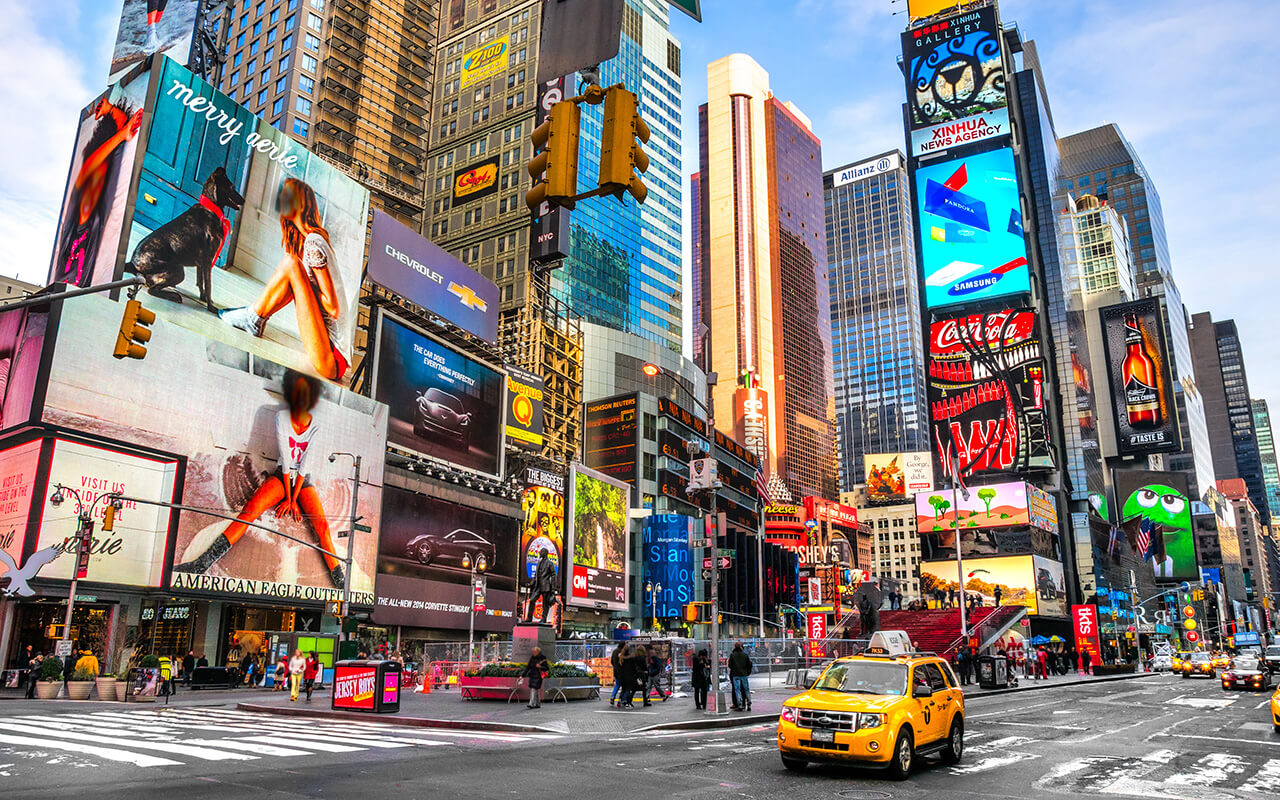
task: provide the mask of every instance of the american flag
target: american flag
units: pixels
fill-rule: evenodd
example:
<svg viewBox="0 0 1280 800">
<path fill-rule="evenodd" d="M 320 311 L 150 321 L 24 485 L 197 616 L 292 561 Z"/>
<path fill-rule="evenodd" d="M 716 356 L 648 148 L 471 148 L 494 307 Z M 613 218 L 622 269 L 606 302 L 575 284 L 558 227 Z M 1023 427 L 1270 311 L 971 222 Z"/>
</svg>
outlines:
<svg viewBox="0 0 1280 800">
<path fill-rule="evenodd" d="M 756 489 L 765 505 L 772 505 L 773 501 L 770 493 L 768 489 L 767 481 L 764 475 L 762 466 L 757 468 L 753 479 Z"/>
<path fill-rule="evenodd" d="M 1110 530 L 1110 537 L 1107 552 L 1108 556 L 1113 556 L 1120 534 L 1120 529 L 1116 526 L 1112 526 Z"/>
<path fill-rule="evenodd" d="M 1139 528 L 1135 541 L 1139 552 L 1145 561 L 1150 561 L 1154 554 L 1150 549 L 1154 523 L 1148 519 L 1143 519 L 1140 524 Z"/>
</svg>

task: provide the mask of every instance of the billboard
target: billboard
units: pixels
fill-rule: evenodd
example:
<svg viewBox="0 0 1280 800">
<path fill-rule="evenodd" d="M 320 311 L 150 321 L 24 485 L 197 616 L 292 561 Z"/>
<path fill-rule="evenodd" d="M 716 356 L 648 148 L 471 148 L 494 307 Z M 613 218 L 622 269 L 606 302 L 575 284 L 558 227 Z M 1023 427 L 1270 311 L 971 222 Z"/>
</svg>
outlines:
<svg viewBox="0 0 1280 800">
<path fill-rule="evenodd" d="M 45 336 L 49 318 L 48 307 L 0 311 L 0 431 L 29 423 L 45 346 Z"/>
<path fill-rule="evenodd" d="M 932 458 L 929 452 L 891 453 L 869 454 L 864 456 L 868 502 L 885 505 L 904 503 L 912 496 L 918 493 L 931 491 L 934 487 Z"/>
<path fill-rule="evenodd" d="M 503 35 L 463 56 L 461 68 L 461 87 L 465 88 L 475 83 L 488 80 L 503 73 L 507 67 L 510 39 L 509 35 Z"/>
<path fill-rule="evenodd" d="M 739 387 L 734 391 L 735 415 L 735 438 L 743 444 L 747 450 L 753 454 L 760 465 L 766 465 L 770 463 L 769 401 L 767 391 L 752 387 Z"/>
<path fill-rule="evenodd" d="M 934 308 L 1030 292 L 1030 274 L 1021 211 L 1020 191 L 1013 151 L 1007 147 L 920 166 L 914 173 L 916 208 L 920 241 L 919 259 L 927 307 Z"/>
<path fill-rule="evenodd" d="M 587 402 L 585 406 L 583 424 L 584 438 L 583 461 L 585 465 L 618 480 L 634 485 L 638 477 L 637 467 L 639 440 L 638 394 L 633 393 Z"/>
<path fill-rule="evenodd" d="M 568 254 L 570 231 L 570 210 L 544 201 L 536 210 L 531 220 L 529 238 L 530 245 L 529 258 L 531 265 L 542 265 L 566 258 Z M 570 94 L 575 83 L 571 77 L 559 77 L 538 85 L 535 125 L 541 125 L 548 117 L 550 108 Z"/>
<path fill-rule="evenodd" d="M 625 611 L 628 605 L 629 527 L 630 485 L 574 462 L 570 471 L 569 524 L 568 552 L 572 553 L 570 580 L 565 602 L 570 605 Z"/>
<path fill-rule="evenodd" d="M 376 359 L 373 376 L 373 397 L 389 406 L 387 442 L 407 450 L 449 462 L 459 467 L 495 477 L 502 475 L 505 398 L 505 374 L 490 365 L 460 352 L 382 311 L 379 316 Z"/>
<path fill-rule="evenodd" d="M 1045 402 L 1045 370 L 1035 312 L 1023 309 L 945 317 L 931 323 L 927 384 L 933 453 L 937 474 L 950 478 L 952 456 L 957 454 L 962 478 L 986 474 L 1020 473 L 1028 469 L 1053 467 L 1053 457 L 1048 438 Z"/>
<path fill-rule="evenodd" d="M 1052 556 L 1055 552 L 1052 532 L 1037 524 L 1031 511 L 1030 492 L 1038 490 L 1021 481 L 980 486 L 970 486 L 965 490 L 953 492 L 949 488 L 915 495 L 917 531 L 920 535 L 924 559 L 954 557 L 956 517 L 959 521 L 962 553 L 964 557 L 1037 553 Z M 953 506 L 958 500 L 959 508 Z"/>
<path fill-rule="evenodd" d="M 1156 297 L 1100 308 L 1118 454 L 1124 456 L 1134 456 L 1163 451 L 1181 450 L 1180 426 L 1173 396 L 1172 363 L 1164 347 L 1165 323 L 1162 302 Z"/>
<path fill-rule="evenodd" d="M 115 449 L 64 439 L 55 439 L 47 486 L 35 550 L 58 546 L 59 556 L 38 570 L 37 577 L 71 580 L 76 570 L 78 548 L 76 538 L 78 508 L 74 496 L 67 492 L 65 501 L 55 506 L 51 500 L 54 487 L 59 484 L 75 489 L 86 509 L 104 492 L 121 492 L 126 496 L 175 502 L 178 460 L 147 457 Z M 125 501 L 116 513 L 112 532 L 102 528 L 106 507 L 105 500 L 93 507 L 95 527 L 91 541 L 86 581 L 133 586 L 161 587 L 172 518 L 178 513 L 164 507 Z"/>
<path fill-rule="evenodd" d="M 62 301 L 51 336 L 56 334 L 42 419 L 43 423 L 186 458 L 181 473 L 183 503 L 239 517 L 236 523 L 187 510 L 178 517 L 171 589 L 319 603 L 341 597 L 342 560 L 354 546 L 351 585 L 356 603 L 372 605 L 377 536 L 349 532 L 353 472 L 350 458 L 327 459 L 329 453 L 351 453 L 363 458 L 356 516 L 377 532 L 380 513 L 387 407 L 335 385 L 310 378 L 250 353 L 198 335 L 163 317 L 156 319 L 145 360 L 112 358 L 123 305 L 95 295 Z M 276 532 L 329 549 L 334 558 L 280 536 Z M 286 484 L 294 499 L 290 504 L 285 495 Z"/>
<path fill-rule="evenodd" d="M 907 30 L 902 35 L 903 60 L 907 82 L 908 113 L 913 157 L 924 157 L 958 146 L 1009 135 L 1010 129 L 1005 74 L 996 9 L 993 5 L 931 24 Z M 953 0 L 948 6 L 959 5 Z"/>
<path fill-rule="evenodd" d="M 526 586 L 533 580 L 542 549 L 546 549 L 558 575 L 563 576 L 565 545 L 565 475 L 537 468 L 527 468 L 524 480 L 525 487 L 521 501 L 523 516 L 520 542 L 521 580 Z M 534 618 L 542 619 L 540 614 Z"/>
<path fill-rule="evenodd" d="M 1075 643 L 1078 651 L 1088 651 L 1093 664 L 1102 663 L 1101 654 L 1099 621 L 1096 605 L 1071 605 L 1071 611 Z"/>
<path fill-rule="evenodd" d="M 509 632 L 515 620 L 516 594 L 523 560 L 519 557 L 519 520 L 393 486 L 384 488 L 377 565 L 375 620 L 380 624 L 466 630 L 471 618 L 471 580 L 473 567 L 488 582 L 484 610 L 475 612 L 475 630 L 490 632 Z"/>
<path fill-rule="evenodd" d="M 374 208 L 371 244 L 369 251 L 367 278 L 375 283 L 491 344 L 497 341 L 499 293 L 495 284 L 469 268 L 455 257 L 380 210 Z"/>
<path fill-rule="evenodd" d="M 498 192 L 499 157 L 495 156 L 456 171 L 453 178 L 452 205 L 457 205 L 485 198 Z"/>
<path fill-rule="evenodd" d="M 695 600 L 694 584 L 695 564 L 689 541 L 694 524 L 693 517 L 675 514 L 655 514 L 645 519 L 643 531 L 643 556 L 644 582 L 653 586 L 654 596 L 644 598 L 649 605 L 645 612 L 657 619 L 679 618 L 684 605 Z"/>
<path fill-rule="evenodd" d="M 73 148 L 71 164 L 60 212 L 48 283 L 63 282 L 79 287 L 110 282 L 115 275 L 136 159 L 148 81 L 136 80 L 125 86 L 116 83 L 82 110 Z"/>
<path fill-rule="evenodd" d="M 1113 470 L 1120 524 L 1131 551 L 1151 564 L 1156 581 L 1164 582 L 1196 581 L 1200 576 L 1192 527 L 1188 477 L 1185 473 L 1139 470 Z"/>
<path fill-rule="evenodd" d="M 505 432 L 509 443 L 531 450 L 540 450 L 544 440 L 545 382 L 541 377 L 516 367 L 508 366 L 506 421 Z"/>
<path fill-rule="evenodd" d="M 917 20 L 933 16 L 945 11 L 960 10 L 967 6 L 976 4 L 982 0 L 908 0 L 908 7 L 909 19 L 913 22 Z"/>
<path fill-rule="evenodd" d="M 161 53 L 182 64 L 188 64 L 192 48 L 201 4 L 211 0 L 124 0 L 112 57 L 109 81 L 113 82 L 129 69 L 141 63 L 154 54 Z"/>
<path fill-rule="evenodd" d="M 1050 494 L 1034 486 L 1026 484 L 1027 496 L 1030 515 L 1030 524 L 1038 528 L 1051 532 L 1058 532 L 1058 519 L 1055 499 Z"/>
<path fill-rule="evenodd" d="M 40 439 L 10 447 L 0 452 L 0 548 L 11 563 L 21 564 L 29 518 L 36 488 L 36 480 L 42 442 Z"/>
<path fill-rule="evenodd" d="M 1066 589 L 1062 564 L 1054 560 L 1032 555 L 981 558 L 964 561 L 966 577 L 964 589 L 967 594 L 981 596 L 985 605 L 995 605 L 995 589 L 999 587 L 1001 594 L 1000 605 L 1025 605 L 1030 615 L 1066 617 Z M 922 562 L 920 568 L 922 593 L 928 598 L 936 589 L 945 592 L 959 588 L 956 561 L 951 559 L 934 562 Z"/>
</svg>

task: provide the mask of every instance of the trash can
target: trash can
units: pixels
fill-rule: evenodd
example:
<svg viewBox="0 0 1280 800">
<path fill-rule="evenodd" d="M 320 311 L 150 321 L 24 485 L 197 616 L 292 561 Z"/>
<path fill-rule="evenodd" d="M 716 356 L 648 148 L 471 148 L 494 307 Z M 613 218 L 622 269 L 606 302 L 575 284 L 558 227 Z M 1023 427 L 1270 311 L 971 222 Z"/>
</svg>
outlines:
<svg viewBox="0 0 1280 800">
<path fill-rule="evenodd" d="M 1006 657 L 1000 656 L 983 655 L 978 657 L 977 661 L 978 671 L 978 682 L 980 687 L 986 689 L 1004 688 L 1008 686 L 1009 678 L 1008 663 Z"/>
<path fill-rule="evenodd" d="M 335 663 L 331 694 L 331 709 L 375 713 L 397 713 L 400 708 L 401 666 L 397 661 L 344 660 Z"/>
</svg>

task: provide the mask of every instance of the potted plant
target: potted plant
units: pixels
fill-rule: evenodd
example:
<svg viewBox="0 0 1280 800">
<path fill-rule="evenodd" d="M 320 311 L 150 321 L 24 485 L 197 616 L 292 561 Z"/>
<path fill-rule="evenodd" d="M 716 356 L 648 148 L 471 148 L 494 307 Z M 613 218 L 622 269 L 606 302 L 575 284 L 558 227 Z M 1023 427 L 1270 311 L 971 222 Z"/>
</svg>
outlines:
<svg viewBox="0 0 1280 800">
<path fill-rule="evenodd" d="M 114 699 L 119 702 L 125 702 L 128 695 L 130 670 L 126 663 L 122 663 L 117 671 L 114 680 Z M 100 691 L 100 699 L 109 699 L 102 697 Z"/>
<path fill-rule="evenodd" d="M 67 684 L 69 700 L 87 700 L 94 686 L 94 674 L 86 668 L 77 668 L 73 672 Z"/>
<path fill-rule="evenodd" d="M 50 656 L 42 660 L 37 671 L 37 677 L 36 694 L 39 699 L 55 699 L 61 687 L 61 680 L 63 669 L 61 658 Z"/>
<path fill-rule="evenodd" d="M 117 679 L 114 675 L 103 672 L 96 677 L 95 680 L 97 691 L 97 696 L 99 700 L 110 701 L 116 699 L 116 689 Z"/>
</svg>

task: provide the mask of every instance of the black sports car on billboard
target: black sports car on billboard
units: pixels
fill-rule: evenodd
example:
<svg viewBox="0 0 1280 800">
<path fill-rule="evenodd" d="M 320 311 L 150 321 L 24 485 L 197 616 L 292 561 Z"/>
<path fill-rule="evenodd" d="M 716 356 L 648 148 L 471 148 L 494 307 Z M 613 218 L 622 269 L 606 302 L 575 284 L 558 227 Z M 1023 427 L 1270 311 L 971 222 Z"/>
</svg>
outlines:
<svg viewBox="0 0 1280 800">
<path fill-rule="evenodd" d="M 1042 568 L 1037 568 L 1037 587 L 1040 598 L 1047 600 L 1057 600 L 1062 594 L 1055 583 L 1052 575 L 1049 570 Z"/>
<path fill-rule="evenodd" d="M 469 570 L 474 564 L 478 572 L 486 572 L 494 566 L 497 547 L 487 539 L 465 528 L 458 528 L 447 534 L 425 533 L 412 538 L 406 546 L 406 556 L 424 565 L 437 564 L 457 566 Z"/>
<path fill-rule="evenodd" d="M 467 412 L 460 399 L 449 393 L 436 388 L 431 388 L 418 396 L 414 427 L 415 436 L 432 439 L 432 435 L 442 435 L 455 441 L 464 449 L 470 447 L 470 432 L 471 414 Z"/>
</svg>

